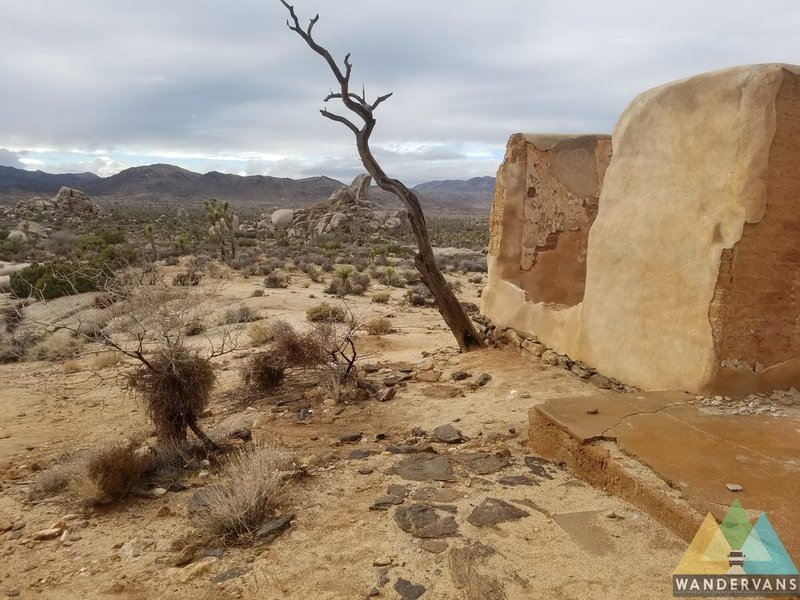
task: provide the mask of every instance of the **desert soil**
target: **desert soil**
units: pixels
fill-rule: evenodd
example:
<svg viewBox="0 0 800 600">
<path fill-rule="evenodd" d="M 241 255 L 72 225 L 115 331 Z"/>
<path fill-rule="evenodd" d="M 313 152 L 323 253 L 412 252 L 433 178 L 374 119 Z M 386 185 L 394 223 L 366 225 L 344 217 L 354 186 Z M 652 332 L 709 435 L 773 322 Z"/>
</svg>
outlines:
<svg viewBox="0 0 800 600">
<path fill-rule="evenodd" d="M 172 566 L 194 530 L 187 508 L 195 490 L 218 481 L 219 474 L 186 473 L 187 490 L 156 498 L 132 497 L 105 509 L 86 509 L 64 496 L 32 502 L 28 494 L 38 471 L 66 453 L 149 429 L 142 409 L 110 380 L 101 382 L 83 369 L 63 377 L 53 373 L 54 363 L 25 362 L 0 366 L 0 523 L 25 524 L 21 529 L 0 534 L 0 596 L 27 598 L 174 598 L 355 599 L 359 598 L 504 599 L 671 598 L 670 576 L 687 544 L 636 508 L 535 457 L 527 448 L 527 410 L 548 398 L 593 394 L 596 389 L 569 373 L 504 348 L 459 355 L 436 310 L 401 305 L 401 290 L 394 290 L 390 305 L 371 304 L 368 297 L 352 299 L 353 309 L 365 316 L 390 314 L 395 334 L 359 337 L 363 360 L 387 370 L 370 376 L 376 383 L 406 367 L 418 374 L 423 352 L 432 354 L 441 382 L 401 382 L 393 399 L 327 406 L 317 401 L 308 406 L 290 385 L 278 395 L 253 398 L 241 390 L 238 367 L 251 351 L 243 335 L 241 349 L 218 359 L 219 386 L 204 425 L 219 436 L 239 427 L 251 427 L 255 439 L 286 447 L 307 469 L 307 475 L 287 486 L 277 511 L 294 515 L 291 527 L 267 545 L 201 549 L 196 560 L 183 567 Z M 325 298 L 320 285 L 266 291 L 263 297 L 248 297 L 261 281 L 230 274 L 217 301 L 221 309 L 242 300 L 263 318 L 302 322 L 306 308 Z M 404 464 L 435 457 L 449 482 L 409 480 Z M 32 535 L 68 515 L 69 539 L 33 540 Z M 441 443 L 431 434 L 436 427 L 450 424 L 464 436 L 463 443 Z M 480 285 L 465 283 L 461 299 L 476 302 Z M 432 453 L 392 453 L 403 445 L 430 446 Z M 439 538 L 420 538 L 400 528 L 417 526 Z M 391 491 L 387 510 L 369 509 Z M 361 433 L 359 442 L 341 442 L 339 435 Z M 457 369 L 472 375 L 463 381 L 451 380 Z M 485 386 L 475 384 L 483 372 L 492 376 Z"/>
</svg>

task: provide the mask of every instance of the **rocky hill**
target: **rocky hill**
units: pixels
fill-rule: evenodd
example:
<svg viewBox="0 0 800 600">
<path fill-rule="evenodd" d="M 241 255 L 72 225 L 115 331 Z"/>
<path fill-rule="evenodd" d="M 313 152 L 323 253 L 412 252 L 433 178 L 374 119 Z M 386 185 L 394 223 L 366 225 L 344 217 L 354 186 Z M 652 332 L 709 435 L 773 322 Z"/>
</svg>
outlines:
<svg viewBox="0 0 800 600">
<path fill-rule="evenodd" d="M 90 173 L 72 174 L 51 174 L 38 171 L 27 171 L 9 167 L 0 167 L 0 199 L 22 201 L 34 196 L 52 196 L 63 186 L 80 189 L 101 205 L 117 206 L 130 204 L 140 208 L 199 207 L 204 200 L 211 197 L 228 200 L 236 204 L 241 212 L 261 212 L 276 207 L 305 207 L 327 200 L 333 192 L 343 186 L 341 182 L 325 176 L 297 179 L 262 176 L 243 176 L 213 172 L 199 174 L 167 163 L 130 168 L 105 178 Z M 493 177 L 481 177 L 463 181 L 456 180 L 427 182 L 415 187 L 424 208 L 432 212 L 461 215 L 488 214 L 495 182 Z M 400 203 L 390 194 L 374 188 L 372 197 L 381 207 L 398 208 Z"/>
</svg>

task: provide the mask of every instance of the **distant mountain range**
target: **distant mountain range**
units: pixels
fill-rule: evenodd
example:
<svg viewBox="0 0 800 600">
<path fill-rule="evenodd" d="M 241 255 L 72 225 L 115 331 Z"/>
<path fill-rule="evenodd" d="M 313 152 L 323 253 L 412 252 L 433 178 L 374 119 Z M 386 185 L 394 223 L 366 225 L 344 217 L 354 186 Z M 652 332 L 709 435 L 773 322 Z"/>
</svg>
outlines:
<svg viewBox="0 0 800 600">
<path fill-rule="evenodd" d="M 100 177 L 91 173 L 67 174 L 51 174 L 40 171 L 28 171 L 0 165 L 0 198 L 7 200 L 23 200 L 35 196 L 52 197 L 62 185 L 79 189 L 101 205 L 107 203 L 116 205 L 127 204 L 145 206 L 196 206 L 211 197 L 229 201 L 242 210 L 262 212 L 277 207 L 301 207 L 325 200 L 343 183 L 325 176 L 297 179 L 262 176 L 242 176 L 212 172 L 200 174 L 169 164 L 156 164 L 130 168 L 108 177 Z M 468 214 L 489 214 L 494 186 L 494 177 L 480 177 L 466 180 L 431 181 L 414 187 L 424 207 L 437 213 Z M 370 196 L 377 202 L 388 206 L 398 204 L 394 197 L 373 186 Z"/>
</svg>

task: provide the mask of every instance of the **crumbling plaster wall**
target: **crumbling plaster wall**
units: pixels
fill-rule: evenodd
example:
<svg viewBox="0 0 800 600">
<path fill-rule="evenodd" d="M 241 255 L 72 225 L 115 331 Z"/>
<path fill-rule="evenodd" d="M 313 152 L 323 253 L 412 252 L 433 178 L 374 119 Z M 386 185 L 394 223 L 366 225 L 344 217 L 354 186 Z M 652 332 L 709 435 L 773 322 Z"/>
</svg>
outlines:
<svg viewBox="0 0 800 600">
<path fill-rule="evenodd" d="M 684 389 L 695 391 L 749 392 L 800 384 L 798 321 L 800 198 L 800 68 L 784 65 L 755 65 L 704 74 L 647 91 L 631 102 L 613 131 L 614 153 L 602 184 L 597 216 L 589 231 L 582 302 L 548 303 L 547 279 L 526 285 L 525 259 L 515 267 L 508 259 L 524 226 L 512 223 L 508 239 L 505 226 L 516 218 L 556 224 L 542 210 L 525 213 L 528 165 L 522 165 L 519 136 L 512 136 L 506 158 L 500 169 L 492 220 L 489 281 L 483 296 L 483 311 L 497 323 L 534 333 L 548 346 L 624 382 L 648 389 Z M 533 241 L 534 253 L 547 250 L 540 237 L 522 237 L 522 257 Z M 549 204 L 558 206 L 562 199 L 553 197 Z"/>
</svg>

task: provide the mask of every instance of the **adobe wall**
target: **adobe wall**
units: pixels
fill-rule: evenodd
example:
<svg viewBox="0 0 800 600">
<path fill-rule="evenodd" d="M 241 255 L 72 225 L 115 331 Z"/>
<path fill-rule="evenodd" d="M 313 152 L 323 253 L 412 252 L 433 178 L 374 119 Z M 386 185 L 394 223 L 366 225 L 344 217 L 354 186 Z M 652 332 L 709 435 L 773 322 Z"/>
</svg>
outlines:
<svg viewBox="0 0 800 600">
<path fill-rule="evenodd" d="M 800 68 L 784 65 L 756 65 L 709 73 L 661 86 L 640 95 L 627 107 L 613 133 L 613 155 L 604 178 L 598 137 L 593 160 L 573 164 L 583 173 L 573 178 L 603 185 L 592 224 L 590 204 L 565 197 L 560 188 L 539 184 L 537 204 L 528 200 L 532 171 L 545 181 L 558 180 L 552 168 L 544 171 L 537 166 L 549 163 L 529 137 L 513 135 L 499 172 L 492 219 L 489 281 L 483 296 L 483 312 L 498 324 L 534 333 L 548 346 L 621 381 L 647 389 L 678 389 L 740 393 L 800 385 L 800 235 Z M 554 241 L 552 230 L 565 230 L 574 249 L 585 248 L 585 271 L 547 267 L 584 250 L 559 251 L 564 231 Z M 575 241 L 575 234 L 589 227 L 587 239 Z M 579 188 L 584 200 L 591 198 L 589 186 Z M 519 247 L 519 263 L 513 263 L 515 247 Z M 557 261 L 545 258 L 556 249 Z"/>
</svg>

